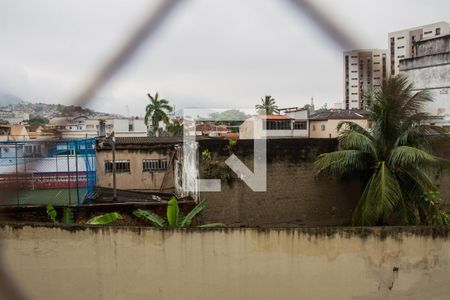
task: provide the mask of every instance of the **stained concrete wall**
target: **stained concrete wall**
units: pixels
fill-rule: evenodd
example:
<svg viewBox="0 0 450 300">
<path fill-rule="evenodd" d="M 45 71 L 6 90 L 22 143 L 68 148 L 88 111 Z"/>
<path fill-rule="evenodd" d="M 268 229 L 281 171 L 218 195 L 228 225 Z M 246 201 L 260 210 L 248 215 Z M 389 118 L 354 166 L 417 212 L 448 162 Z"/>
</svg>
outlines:
<svg viewBox="0 0 450 300">
<path fill-rule="evenodd" d="M 258 230 L 254 229 L 190 230 L 160 230 L 148 228 L 87 227 L 21 226 L 2 225 L 0 229 L 2 249 L 2 267 L 16 282 L 30 299 L 188 299 L 333 299 L 447 299 L 450 292 L 450 243 L 449 228 L 343 228 Z"/>
<path fill-rule="evenodd" d="M 314 174 L 313 163 L 319 154 L 337 150 L 337 141 L 333 139 L 268 139 L 267 144 L 267 192 L 253 192 L 241 179 L 222 180 L 221 192 L 201 192 L 201 198 L 207 200 L 207 206 L 202 214 L 203 222 L 223 222 L 230 225 L 245 226 L 287 226 L 346 225 L 351 223 L 352 213 L 361 193 L 361 186 L 355 181 L 339 181 L 332 178 L 319 178 Z M 227 141 L 209 140 L 200 141 L 200 152 L 207 148 L 212 154 L 213 160 L 223 162 L 231 154 L 226 151 Z M 233 151 L 249 168 L 253 170 L 253 140 L 239 140 Z M 217 173 L 224 173 L 234 174 L 229 168 L 224 165 L 224 169 Z M 205 164 L 202 160 L 200 169 L 204 170 Z M 202 178 L 207 178 L 204 172 Z"/>
<path fill-rule="evenodd" d="M 338 148 L 336 139 L 269 139 L 267 143 L 267 192 L 253 192 L 242 180 L 235 178 L 221 180 L 221 192 L 201 192 L 201 198 L 207 200 L 207 206 L 201 216 L 203 222 L 222 222 L 235 226 L 335 226 L 350 225 L 353 211 L 360 197 L 362 190 L 361 184 L 356 181 L 317 177 L 314 172 L 313 163 L 317 156 L 322 153 L 334 151 Z M 200 152 L 207 149 L 211 152 L 214 160 L 222 163 L 223 169 L 218 171 L 225 177 L 235 174 L 222 162 L 231 154 L 226 149 L 228 141 L 212 140 L 205 140 L 200 142 Z M 437 175 L 433 174 L 432 178 L 439 188 L 446 206 L 450 211 L 450 168 Z M 239 140 L 233 152 L 252 170 L 253 160 L 253 140 Z M 434 151 L 439 157 L 450 159 L 450 139 L 434 142 Z M 208 178 L 204 173 L 205 162 L 201 161 L 202 178 Z M 215 173 L 212 177 L 217 178 Z"/>
</svg>

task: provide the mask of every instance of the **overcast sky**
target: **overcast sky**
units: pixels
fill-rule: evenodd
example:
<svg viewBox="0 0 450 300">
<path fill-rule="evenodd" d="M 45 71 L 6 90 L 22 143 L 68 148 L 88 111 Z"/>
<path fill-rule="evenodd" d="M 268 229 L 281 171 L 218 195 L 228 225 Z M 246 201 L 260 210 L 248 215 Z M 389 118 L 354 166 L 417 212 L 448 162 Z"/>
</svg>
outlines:
<svg viewBox="0 0 450 300">
<path fill-rule="evenodd" d="M 342 50 L 330 40 L 310 20 L 287 1 L 275 0 L 186 0 L 170 16 L 155 36 L 148 40 L 133 59 L 88 105 L 96 110 L 122 114 L 141 115 L 148 100 L 146 94 L 157 91 L 179 109 L 187 107 L 253 107 L 265 93 L 272 95 L 280 107 L 301 106 L 309 102 L 313 95 L 317 106 L 342 102 Z M 29 101 L 68 104 L 71 97 L 91 78 L 93 71 L 106 61 L 110 54 L 155 6 L 157 0 L 79 0 L 75 1 L 47 0 L 0 0 L 0 92 L 13 94 Z M 337 23 L 353 36 L 363 48 L 387 48 L 387 32 L 440 21 L 450 21 L 450 0 L 372 0 L 313 0 Z"/>
</svg>

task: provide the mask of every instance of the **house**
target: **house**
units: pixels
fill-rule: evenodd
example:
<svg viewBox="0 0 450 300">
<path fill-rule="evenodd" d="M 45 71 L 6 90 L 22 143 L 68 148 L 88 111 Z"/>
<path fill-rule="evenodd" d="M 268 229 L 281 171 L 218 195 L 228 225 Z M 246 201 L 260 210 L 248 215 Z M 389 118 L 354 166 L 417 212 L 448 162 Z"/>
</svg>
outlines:
<svg viewBox="0 0 450 300">
<path fill-rule="evenodd" d="M 350 121 L 355 123 L 361 126 L 366 129 L 370 129 L 371 124 L 368 118 L 368 112 L 363 110 L 329 110 L 327 111 L 319 112 L 315 114 L 310 116 L 309 121 L 309 125 L 310 129 L 309 136 L 311 138 L 336 138 L 339 134 L 337 130 L 337 127 L 340 122 Z"/>
<path fill-rule="evenodd" d="M 110 135 L 114 131 L 115 137 L 144 137 L 148 136 L 148 129 L 143 118 L 115 118 L 113 119 L 109 119 L 105 120 L 105 134 Z"/>
<path fill-rule="evenodd" d="M 58 117 L 50 119 L 46 127 L 49 129 L 53 129 L 58 130 L 61 134 L 62 138 L 67 139 L 76 139 L 83 138 L 94 137 L 98 136 L 99 125 L 99 121 L 90 119 L 86 116 L 81 115 L 73 117 Z"/>
<path fill-rule="evenodd" d="M 208 123 L 203 122 L 202 123 L 196 124 L 196 135 L 199 136 L 208 136 L 215 137 L 224 136 L 231 132 L 230 131 L 226 125 L 217 125 L 207 122 Z"/>
<path fill-rule="evenodd" d="M 250 139 L 269 138 L 273 137 L 278 138 L 290 138 L 295 137 L 308 138 L 308 111 L 305 109 L 299 109 L 297 110 L 290 111 L 283 115 L 259 115 L 251 117 L 244 121 L 239 127 L 239 139 Z"/>
<path fill-rule="evenodd" d="M 116 137 L 145 137 L 148 135 L 147 131 L 148 131 L 143 119 L 137 118 L 113 118 L 109 119 L 93 118 L 81 115 L 80 116 L 70 117 L 58 117 L 51 119 L 46 127 L 49 129 L 55 129 L 59 131 L 64 139 L 75 139 L 110 135 L 113 131 Z"/>
<path fill-rule="evenodd" d="M 154 192 L 173 193 L 175 189 L 174 177 L 175 161 L 178 157 L 179 153 L 179 148 L 182 143 L 182 138 L 174 137 L 115 137 L 115 153 L 116 189 L 123 190 L 143 192 Z M 113 188 L 113 155 L 111 142 L 109 138 L 103 138 L 98 140 L 97 145 L 97 157 L 96 161 L 97 183 L 97 187 L 111 189 Z"/>
<path fill-rule="evenodd" d="M 28 141 L 30 138 L 27 130 L 25 126 L 23 125 L 18 124 L 14 124 L 12 125 L 0 125 L 0 141 Z"/>
</svg>

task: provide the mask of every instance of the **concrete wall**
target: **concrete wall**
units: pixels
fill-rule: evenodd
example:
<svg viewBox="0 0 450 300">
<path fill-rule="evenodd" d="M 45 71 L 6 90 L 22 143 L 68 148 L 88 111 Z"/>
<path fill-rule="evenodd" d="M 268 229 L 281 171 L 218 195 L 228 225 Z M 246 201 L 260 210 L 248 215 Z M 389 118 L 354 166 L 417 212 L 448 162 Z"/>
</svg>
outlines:
<svg viewBox="0 0 450 300">
<path fill-rule="evenodd" d="M 30 299 L 220 299 L 324 299 L 447 299 L 450 292 L 450 245 L 449 228 L 414 227 L 406 228 L 342 228 L 261 230 L 255 229 L 189 230 L 160 230 L 149 228 L 92 227 L 69 227 L 4 225 L 0 229 L 2 248 L 2 268 L 21 288 Z"/>
<path fill-rule="evenodd" d="M 267 192 L 253 192 L 241 179 L 222 180 L 222 192 L 201 192 L 201 198 L 208 201 L 207 207 L 201 216 L 205 222 L 224 222 L 231 225 L 250 226 L 268 226 L 341 225 L 350 223 L 352 212 L 359 198 L 360 192 L 360 187 L 356 182 L 344 181 L 339 181 L 327 178 L 317 178 L 314 173 L 313 162 L 320 153 L 335 151 L 338 142 L 334 139 L 268 139 L 267 144 Z M 200 152 L 207 148 L 212 154 L 213 159 L 222 162 L 230 155 L 225 149 L 227 141 L 217 141 L 205 140 L 200 142 Z M 239 140 L 233 152 L 251 169 L 253 164 L 253 140 Z M 225 176 L 227 171 L 233 174 L 226 166 L 222 172 Z M 205 164 L 202 160 L 200 170 L 204 170 Z"/>
<path fill-rule="evenodd" d="M 237 226 L 335 226 L 351 224 L 352 213 L 360 197 L 362 190 L 360 183 L 348 180 L 339 180 L 317 177 L 314 172 L 313 163 L 319 154 L 337 150 L 337 139 L 268 139 L 267 144 L 267 192 L 254 192 L 241 180 L 236 178 L 226 179 L 229 175 L 235 174 L 225 166 L 222 172 L 222 192 L 201 192 L 201 198 L 207 200 L 207 206 L 202 215 L 203 221 L 208 222 L 221 222 Z M 230 154 L 226 149 L 226 141 L 217 141 L 205 140 L 200 142 L 200 152 L 207 148 L 212 154 L 213 159 L 223 163 Z M 437 175 L 431 174 L 434 181 L 438 186 L 445 204 L 450 211 L 450 168 Z M 253 160 L 253 140 L 238 140 L 234 153 L 252 170 Z M 450 139 L 434 143 L 434 151 L 439 157 L 450 159 Z M 205 169 L 205 162 L 201 161 L 201 170 Z M 202 178 L 209 178 L 203 173 Z M 213 178 L 218 178 L 216 173 Z"/>
<path fill-rule="evenodd" d="M 151 150 L 147 149 L 143 150 L 116 150 L 116 160 L 130 160 L 130 173 L 116 173 L 116 177 L 117 189 L 130 190 L 172 192 L 174 192 L 174 180 L 173 163 L 170 163 L 174 151 L 163 148 L 158 150 Z M 97 186 L 107 188 L 113 188 L 113 174 L 105 172 L 105 160 L 112 160 L 112 151 L 97 151 L 96 162 Z M 142 163 L 144 159 L 166 159 L 168 163 L 168 169 L 165 171 L 149 172 L 143 172 L 143 168 Z"/>
</svg>

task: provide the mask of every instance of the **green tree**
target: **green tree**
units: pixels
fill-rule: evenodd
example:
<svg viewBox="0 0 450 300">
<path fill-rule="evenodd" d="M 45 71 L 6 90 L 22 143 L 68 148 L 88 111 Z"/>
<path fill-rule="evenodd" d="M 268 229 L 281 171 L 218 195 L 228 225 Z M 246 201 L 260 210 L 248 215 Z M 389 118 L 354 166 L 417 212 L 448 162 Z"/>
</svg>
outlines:
<svg viewBox="0 0 450 300">
<path fill-rule="evenodd" d="M 28 124 L 31 126 L 36 126 L 40 125 L 42 126 L 49 123 L 49 120 L 46 118 L 41 117 L 37 116 L 35 117 L 33 117 L 28 120 Z"/>
<path fill-rule="evenodd" d="M 427 119 L 427 115 L 421 111 L 424 105 L 432 100 L 428 91 L 422 91 L 415 93 L 413 87 L 404 76 L 396 76 L 386 80 L 381 88 L 366 96 L 372 127 L 369 131 L 352 122 L 343 122 L 338 125 L 340 150 L 319 155 L 314 165 L 319 173 L 343 177 L 353 176 L 364 179 L 365 187 L 353 215 L 353 224 L 358 225 L 370 225 L 385 224 L 388 218 L 402 224 L 448 224 L 448 216 L 439 208 L 437 188 L 429 176 L 434 171 L 438 170 L 449 163 L 430 153 L 430 143 L 437 134 L 442 133 L 442 129 L 420 123 Z"/>
<path fill-rule="evenodd" d="M 166 130 L 169 135 L 174 136 L 183 136 L 184 128 L 184 127 L 181 121 L 179 120 L 172 120 L 174 121 L 170 122 L 166 125 Z"/>
<path fill-rule="evenodd" d="M 148 127 L 148 120 L 151 119 L 152 131 L 156 136 L 159 136 L 159 124 L 162 120 L 166 125 L 169 122 L 168 113 L 172 112 L 173 108 L 170 106 L 168 101 L 164 99 L 160 99 L 157 91 L 154 96 L 147 94 L 149 98 L 150 102 L 146 107 L 145 123 Z"/>
<path fill-rule="evenodd" d="M 272 96 L 268 95 L 267 95 L 263 98 L 261 98 L 261 104 L 255 105 L 256 110 L 258 110 L 258 113 L 263 114 L 270 115 L 279 114 L 279 110 L 277 105 L 276 104 L 275 100 Z"/>
</svg>

